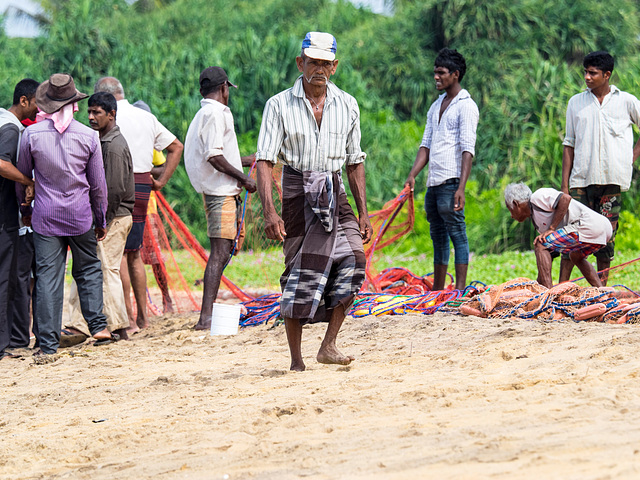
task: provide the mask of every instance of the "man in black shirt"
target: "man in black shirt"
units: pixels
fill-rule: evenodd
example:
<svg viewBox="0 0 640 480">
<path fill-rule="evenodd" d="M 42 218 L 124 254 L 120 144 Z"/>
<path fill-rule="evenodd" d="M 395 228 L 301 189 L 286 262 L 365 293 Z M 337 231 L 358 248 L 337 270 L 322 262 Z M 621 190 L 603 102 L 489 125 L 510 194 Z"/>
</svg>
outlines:
<svg viewBox="0 0 640 480">
<path fill-rule="evenodd" d="M 26 204 L 30 204 L 34 193 L 33 188 L 34 184 L 33 180 L 20 173 L 16 167 L 17 153 L 21 134 L 24 128 L 21 122 L 28 118 L 34 121 L 37 111 L 35 95 L 39 83 L 31 79 L 23 79 L 15 87 L 12 106 L 7 110 L 0 108 L 0 360 L 5 356 L 5 349 L 9 345 L 11 336 L 10 311 L 13 307 L 13 303 L 9 301 L 14 294 L 16 275 L 15 271 L 16 265 L 15 245 L 17 241 L 19 225 L 18 216 L 18 204 L 15 189 L 15 181 L 27 186 Z"/>
</svg>

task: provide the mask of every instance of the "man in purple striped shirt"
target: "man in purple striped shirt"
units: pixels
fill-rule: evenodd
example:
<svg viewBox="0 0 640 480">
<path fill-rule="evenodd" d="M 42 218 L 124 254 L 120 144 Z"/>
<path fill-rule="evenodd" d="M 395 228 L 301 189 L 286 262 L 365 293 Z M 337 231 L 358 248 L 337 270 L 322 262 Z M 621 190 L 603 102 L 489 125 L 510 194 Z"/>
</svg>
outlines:
<svg viewBox="0 0 640 480">
<path fill-rule="evenodd" d="M 65 269 L 67 247 L 71 249 L 73 257 L 72 274 L 77 283 L 82 311 L 93 337 L 100 343 L 111 342 L 112 336 L 108 330 L 103 309 L 102 270 L 97 254 L 97 242 L 106 236 L 105 214 L 107 203 L 107 190 L 100 143 L 98 133 L 73 119 L 78 101 L 88 97 L 76 89 L 73 79 L 69 74 L 55 74 L 39 86 L 36 93 L 36 101 L 40 111 L 37 116 L 38 122 L 25 130 L 21 141 L 17 167 L 24 175 L 30 175 L 33 169 L 36 186 L 36 194 L 31 221 L 34 234 L 36 265 L 36 298 L 34 319 L 38 332 L 40 350 L 35 355 L 55 354 L 59 346 L 61 327 Z M 19 183 L 16 188 L 19 200 L 24 202 L 25 188 Z"/>
</svg>

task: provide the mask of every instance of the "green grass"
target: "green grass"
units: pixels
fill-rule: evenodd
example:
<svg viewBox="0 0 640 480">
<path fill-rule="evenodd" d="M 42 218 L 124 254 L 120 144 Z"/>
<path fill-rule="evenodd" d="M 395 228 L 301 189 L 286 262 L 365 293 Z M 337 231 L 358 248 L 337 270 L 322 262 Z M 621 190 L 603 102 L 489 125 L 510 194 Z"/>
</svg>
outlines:
<svg viewBox="0 0 640 480">
<path fill-rule="evenodd" d="M 487 284 L 499 284 L 518 277 L 525 277 L 536 280 L 537 276 L 536 262 L 533 250 L 524 252 L 508 252 L 501 254 L 471 255 L 468 276 L 468 282 L 477 280 Z M 416 275 L 424 275 L 432 272 L 433 256 L 416 252 L 408 252 L 401 254 L 382 254 L 374 266 L 378 271 L 391 267 L 402 267 L 407 268 Z M 616 285 L 621 284 L 636 290 L 640 290 L 640 261 L 610 272 L 609 285 Z M 612 265 L 618 265 L 640 257 L 640 251 L 625 250 L 617 253 Z M 555 259 L 553 263 L 553 271 L 552 278 L 557 281 L 559 274 L 560 259 Z M 573 269 L 572 280 L 581 276 L 578 269 Z M 588 285 L 587 281 L 582 280 L 577 283 L 584 286 Z M 453 272 L 453 264 L 449 271 Z M 595 260 L 592 256 L 593 262 L 595 268 Z M 450 258 L 453 259 L 453 251 Z"/>
<path fill-rule="evenodd" d="M 242 288 L 263 288 L 279 291 L 279 278 L 284 268 L 282 251 L 278 249 L 264 252 L 243 251 L 233 259 L 225 271 L 227 277 Z M 471 255 L 468 277 L 469 282 L 477 280 L 487 284 L 499 284 L 518 277 L 536 279 L 537 273 L 534 253 L 530 251 L 524 252 L 508 252 L 501 254 Z M 403 267 L 418 275 L 425 275 L 433 271 L 433 258 L 431 254 L 412 251 L 401 253 L 384 251 L 376 256 L 374 267 L 378 272 L 390 267 Z M 624 285 L 635 290 L 640 290 L 640 261 L 611 272 L 609 285 Z M 196 278 L 202 278 L 202 268 L 193 261 L 179 260 L 183 274 L 192 286 Z M 616 254 L 613 265 L 618 265 L 640 257 L 640 250 L 625 250 Z M 559 258 L 553 262 L 553 277 L 556 282 L 559 274 Z M 581 276 L 577 268 L 574 268 L 572 279 Z M 581 280 L 578 284 L 586 286 L 587 281 Z M 182 258 L 182 253 L 176 252 L 176 258 Z"/>
</svg>

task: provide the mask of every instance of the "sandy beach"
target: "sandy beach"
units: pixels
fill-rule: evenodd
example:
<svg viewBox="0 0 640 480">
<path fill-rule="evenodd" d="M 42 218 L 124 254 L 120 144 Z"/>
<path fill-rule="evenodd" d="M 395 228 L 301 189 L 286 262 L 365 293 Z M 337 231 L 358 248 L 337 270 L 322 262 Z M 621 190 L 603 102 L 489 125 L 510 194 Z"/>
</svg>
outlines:
<svg viewBox="0 0 640 480">
<path fill-rule="evenodd" d="M 599 479 L 640 478 L 640 362 L 637 358 L 640 328 L 636 325 L 498 320 L 438 314 L 431 316 L 397 316 L 348 318 L 338 342 L 343 351 L 358 358 L 347 367 L 319 365 L 314 358 L 325 328 L 322 324 L 304 328 L 303 349 L 308 370 L 302 373 L 290 372 L 284 328 L 250 327 L 231 337 L 214 337 L 189 329 L 196 322 L 196 315 L 156 317 L 153 326 L 129 341 L 100 347 L 87 345 L 61 350 L 57 362 L 36 366 L 27 349 L 24 357 L 0 361 L 0 435 L 0 479 L 390 479 Z"/>
</svg>

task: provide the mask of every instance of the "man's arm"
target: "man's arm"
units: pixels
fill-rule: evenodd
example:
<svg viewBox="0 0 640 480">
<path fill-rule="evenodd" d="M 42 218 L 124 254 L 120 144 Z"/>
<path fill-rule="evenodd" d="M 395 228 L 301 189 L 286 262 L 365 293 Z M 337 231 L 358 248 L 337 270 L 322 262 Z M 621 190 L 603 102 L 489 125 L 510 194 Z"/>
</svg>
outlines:
<svg viewBox="0 0 640 480">
<path fill-rule="evenodd" d="M 93 150 L 88 160 L 86 168 L 86 176 L 89 187 L 89 195 L 92 213 L 95 226 L 94 228 L 97 240 L 100 241 L 104 239 L 106 235 L 106 213 L 108 202 L 108 192 L 105 177 L 105 171 L 101 148 L 97 133 L 95 133 Z"/>
<path fill-rule="evenodd" d="M 233 167 L 226 159 L 223 155 L 215 155 L 207 160 L 215 169 L 237 180 L 239 185 L 247 189 L 251 193 L 256 192 L 256 182 L 247 175 Z"/>
<path fill-rule="evenodd" d="M 19 143 L 20 136 L 18 127 L 12 124 L 7 124 L 0 128 L 0 176 L 23 185 L 32 187 L 34 184 L 33 180 L 20 172 L 15 166 Z"/>
<path fill-rule="evenodd" d="M 265 227 L 265 231 L 267 238 L 275 240 L 283 241 L 286 236 L 283 219 L 277 213 L 273 202 L 272 191 L 272 180 L 273 162 L 258 159 L 257 164 L 257 189 L 261 200 L 263 211 Z"/>
<path fill-rule="evenodd" d="M 179 163 L 184 148 L 182 143 L 176 138 L 171 144 L 166 147 L 167 153 L 167 158 L 165 170 L 158 179 L 152 178 L 153 183 L 152 188 L 154 190 L 161 190 L 167 183 L 175 171 Z"/>
<path fill-rule="evenodd" d="M 640 137 L 633 148 L 633 162 L 635 162 L 640 156 Z"/>
<path fill-rule="evenodd" d="M 470 152 L 464 151 L 462 155 L 461 172 L 459 182 L 459 186 L 457 190 L 454 195 L 454 211 L 460 211 L 464 208 L 465 202 L 465 192 L 466 184 L 468 180 L 470 173 L 473 160 L 473 156 Z"/>
<path fill-rule="evenodd" d="M 251 167 L 255 161 L 256 159 L 255 153 L 248 156 L 245 156 L 241 157 L 242 165 L 244 167 Z"/>
<path fill-rule="evenodd" d="M 411 190 L 413 193 L 415 184 L 415 179 L 417 176 L 427 164 L 429 160 L 429 155 L 430 151 L 428 147 L 421 146 L 417 153 L 416 158 L 405 183 L 405 185 L 409 185 Z"/>
<path fill-rule="evenodd" d="M 570 193 L 569 192 L 569 182 L 574 161 L 574 155 L 575 151 L 573 147 L 565 145 L 563 150 L 562 165 L 562 176 L 561 191 L 566 194 Z M 634 149 L 634 156 L 635 154 L 635 147 Z"/>
<path fill-rule="evenodd" d="M 547 230 L 538 236 L 534 240 L 534 245 L 538 244 L 543 242 L 544 238 L 552 232 L 555 231 L 567 213 L 569 205 L 572 200 L 571 196 L 566 193 L 562 193 L 559 199 L 550 224 Z"/>
<path fill-rule="evenodd" d="M 372 236 L 373 230 L 369 218 L 366 202 L 366 184 L 364 162 L 355 164 L 347 165 L 346 170 L 349 185 L 355 201 L 358 212 L 360 231 L 365 244 L 369 242 Z"/>
<path fill-rule="evenodd" d="M 459 211 L 463 210 L 465 203 L 465 189 L 470 173 L 475 152 L 475 147 L 477 135 L 477 128 L 479 120 L 479 111 L 475 103 L 471 100 L 465 103 L 465 107 L 460 110 L 459 123 L 459 143 L 462 151 L 461 166 L 459 181 L 459 185 L 454 195 L 454 211 Z"/>
<path fill-rule="evenodd" d="M 29 142 L 29 135 L 28 131 L 23 134 L 20 144 L 17 165 L 18 171 L 27 177 L 31 176 L 33 171 L 33 158 L 31 154 Z M 19 182 L 15 183 L 18 202 L 21 206 L 20 210 L 23 216 L 30 216 L 32 212 L 30 204 L 33 197 L 33 186 L 30 187 Z"/>
</svg>

